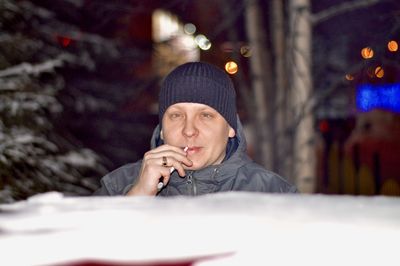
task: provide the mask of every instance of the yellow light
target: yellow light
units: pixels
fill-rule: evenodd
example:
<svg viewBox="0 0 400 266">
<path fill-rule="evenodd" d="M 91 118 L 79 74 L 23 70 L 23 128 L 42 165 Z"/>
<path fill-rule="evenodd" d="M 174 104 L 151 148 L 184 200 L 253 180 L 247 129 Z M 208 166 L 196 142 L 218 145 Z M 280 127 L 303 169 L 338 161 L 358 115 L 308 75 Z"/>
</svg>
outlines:
<svg viewBox="0 0 400 266">
<path fill-rule="evenodd" d="M 345 76 L 346 80 L 348 80 L 349 81 L 354 80 L 354 76 L 350 74 L 346 74 Z"/>
<path fill-rule="evenodd" d="M 225 68 L 226 72 L 232 75 L 236 73 L 237 73 L 238 69 L 238 66 L 234 61 L 230 61 L 225 64 Z"/>
<path fill-rule="evenodd" d="M 199 48 L 203 50 L 209 50 L 211 47 L 211 43 L 209 39 L 205 36 L 202 34 L 200 34 L 196 36 L 195 39 L 194 39 Z"/>
<path fill-rule="evenodd" d="M 389 51 L 394 52 L 396 52 L 398 49 L 398 43 L 394 40 L 392 40 L 388 42 L 387 46 Z"/>
<path fill-rule="evenodd" d="M 370 47 L 366 47 L 362 49 L 361 52 L 361 56 L 365 59 L 369 59 L 373 57 L 374 56 L 374 52 L 372 48 Z"/>
<path fill-rule="evenodd" d="M 245 45 L 240 48 L 240 52 L 243 57 L 251 57 L 252 53 L 250 46 Z"/>
<path fill-rule="evenodd" d="M 379 66 L 375 68 L 375 76 L 378 78 L 383 78 L 384 74 L 384 69 L 380 66 Z"/>
</svg>

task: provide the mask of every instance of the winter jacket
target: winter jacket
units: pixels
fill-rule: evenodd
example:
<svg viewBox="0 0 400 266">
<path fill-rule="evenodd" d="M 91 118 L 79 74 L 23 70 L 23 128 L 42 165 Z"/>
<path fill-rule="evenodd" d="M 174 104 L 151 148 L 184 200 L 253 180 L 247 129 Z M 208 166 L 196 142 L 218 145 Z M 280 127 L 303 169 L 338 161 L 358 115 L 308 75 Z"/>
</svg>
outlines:
<svg viewBox="0 0 400 266">
<path fill-rule="evenodd" d="M 235 144 L 228 144 L 229 148 L 226 150 L 231 150 L 224 161 L 218 165 L 212 165 L 202 169 L 193 171 L 186 170 L 186 176 L 181 178 L 175 170 L 172 174 L 169 182 L 158 194 L 158 196 L 191 195 L 199 195 L 227 191 L 248 191 L 272 193 L 296 193 L 297 189 L 280 176 L 272 172 L 267 170 L 250 159 L 246 152 L 246 142 L 240 121 L 238 121 L 238 126 Z M 141 165 L 141 160 L 134 163 L 127 164 L 119 168 L 104 176 L 101 180 L 101 187 L 93 195 L 123 195 L 127 193 L 133 185 L 138 177 Z M 160 129 L 158 125 L 153 133 L 151 144 L 152 148 L 156 147 L 159 140 Z M 232 145 L 236 146 L 232 152 Z"/>
</svg>

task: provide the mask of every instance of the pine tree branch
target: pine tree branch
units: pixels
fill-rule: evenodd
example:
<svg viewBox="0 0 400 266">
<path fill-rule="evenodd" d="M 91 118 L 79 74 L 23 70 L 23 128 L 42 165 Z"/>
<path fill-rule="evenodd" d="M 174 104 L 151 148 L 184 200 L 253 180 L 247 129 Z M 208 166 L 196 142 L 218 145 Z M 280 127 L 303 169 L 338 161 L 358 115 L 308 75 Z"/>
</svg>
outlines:
<svg viewBox="0 0 400 266">
<path fill-rule="evenodd" d="M 61 54 L 57 59 L 51 59 L 41 63 L 37 64 L 31 64 L 25 62 L 15 66 L 11 67 L 5 69 L 0 71 L 0 78 L 12 76 L 27 75 L 32 75 L 36 76 L 42 73 L 47 72 L 54 72 L 55 67 L 61 67 L 66 62 L 73 62 L 76 60 L 72 56 L 65 54 Z"/>
</svg>

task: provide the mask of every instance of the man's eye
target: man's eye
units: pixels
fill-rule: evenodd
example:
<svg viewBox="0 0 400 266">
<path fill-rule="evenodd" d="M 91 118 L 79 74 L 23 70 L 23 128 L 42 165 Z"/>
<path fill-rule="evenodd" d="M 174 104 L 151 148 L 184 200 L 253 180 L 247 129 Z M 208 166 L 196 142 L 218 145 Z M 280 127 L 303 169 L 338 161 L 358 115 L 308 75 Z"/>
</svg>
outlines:
<svg viewBox="0 0 400 266">
<path fill-rule="evenodd" d="M 210 119 L 214 117 L 214 115 L 210 113 L 202 113 L 202 115 L 201 113 L 202 117 Z"/>
<path fill-rule="evenodd" d="M 182 114 L 177 113 L 173 113 L 171 114 L 170 115 L 171 120 L 172 119 L 176 119 L 182 116 L 180 115 Z"/>
</svg>

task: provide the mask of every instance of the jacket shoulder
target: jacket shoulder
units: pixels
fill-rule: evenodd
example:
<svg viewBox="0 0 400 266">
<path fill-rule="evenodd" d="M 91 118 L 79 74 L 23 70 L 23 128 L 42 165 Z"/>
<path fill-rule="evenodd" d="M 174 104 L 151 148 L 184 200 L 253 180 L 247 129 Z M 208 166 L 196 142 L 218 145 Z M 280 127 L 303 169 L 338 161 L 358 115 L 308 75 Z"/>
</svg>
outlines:
<svg viewBox="0 0 400 266">
<path fill-rule="evenodd" d="M 245 164 L 238 169 L 237 177 L 242 181 L 242 185 L 246 187 L 246 190 L 263 192 L 278 193 L 298 193 L 297 188 L 293 185 L 286 179 L 276 173 L 273 172 L 266 169 L 260 165 L 252 161 Z"/>
</svg>

